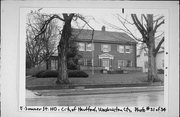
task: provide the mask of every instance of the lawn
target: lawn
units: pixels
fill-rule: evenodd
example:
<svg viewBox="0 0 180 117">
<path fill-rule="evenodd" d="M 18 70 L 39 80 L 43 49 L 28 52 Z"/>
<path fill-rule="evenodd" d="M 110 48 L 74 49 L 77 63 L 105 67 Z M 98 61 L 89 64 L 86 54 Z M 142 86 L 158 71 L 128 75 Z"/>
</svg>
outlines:
<svg viewBox="0 0 180 117">
<path fill-rule="evenodd" d="M 147 81 L 147 75 L 146 73 L 138 72 L 131 73 L 125 74 L 107 74 L 95 73 L 93 76 L 91 72 L 86 72 L 90 75 L 89 76 L 88 78 L 69 78 L 71 83 L 69 86 L 89 86 L 103 86 L 107 85 L 112 86 L 132 86 L 145 85 L 149 84 L 145 81 Z M 42 89 L 52 88 L 53 89 L 59 88 L 61 87 L 55 84 L 56 78 L 41 78 L 29 77 L 27 78 L 26 79 L 26 87 L 29 89 L 37 89 L 35 88 Z M 162 74 L 158 76 L 162 78 L 163 78 L 163 76 Z"/>
</svg>

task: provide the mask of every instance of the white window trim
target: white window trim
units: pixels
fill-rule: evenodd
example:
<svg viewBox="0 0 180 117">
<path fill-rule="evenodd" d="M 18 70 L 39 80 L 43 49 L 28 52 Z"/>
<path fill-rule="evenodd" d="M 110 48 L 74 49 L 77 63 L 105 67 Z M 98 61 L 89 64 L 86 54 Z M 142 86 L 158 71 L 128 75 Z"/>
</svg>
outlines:
<svg viewBox="0 0 180 117">
<path fill-rule="evenodd" d="M 118 61 L 118 68 L 124 67 L 124 60 L 119 60 Z M 123 61 L 122 67 L 121 65 L 120 67 L 121 61 L 122 61 Z"/>
<path fill-rule="evenodd" d="M 125 51 L 125 46 L 123 45 L 118 45 L 117 47 L 117 51 L 120 53 L 124 53 Z M 120 46 L 124 47 L 123 48 L 123 52 L 120 52 Z"/>
<path fill-rule="evenodd" d="M 94 49 L 94 44 L 90 43 L 86 43 L 86 47 L 85 45 L 86 51 L 93 51 Z M 88 50 L 87 47 L 88 44 L 91 44 L 91 49 Z"/>
<path fill-rule="evenodd" d="M 80 42 L 79 44 L 78 42 L 78 50 L 81 51 L 85 51 L 86 48 L 85 43 Z M 79 48 L 80 44 L 83 44 L 84 45 L 84 49 L 82 50 L 80 50 L 80 46 Z"/>
<path fill-rule="evenodd" d="M 109 44 L 101 44 L 101 51 L 106 52 L 110 52 L 111 50 L 111 45 Z M 108 51 L 104 51 L 103 49 L 103 45 L 108 45 L 109 49 Z"/>
<path fill-rule="evenodd" d="M 125 53 L 131 53 L 131 46 L 130 45 L 126 45 L 124 49 L 125 49 Z M 126 47 L 129 47 L 129 52 L 126 51 Z"/>
</svg>

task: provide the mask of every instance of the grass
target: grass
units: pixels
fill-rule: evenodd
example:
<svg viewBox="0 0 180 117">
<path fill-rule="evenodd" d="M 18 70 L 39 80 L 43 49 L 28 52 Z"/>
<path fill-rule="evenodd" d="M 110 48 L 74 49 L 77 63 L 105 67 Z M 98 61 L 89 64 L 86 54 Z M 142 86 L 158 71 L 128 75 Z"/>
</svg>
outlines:
<svg viewBox="0 0 180 117">
<path fill-rule="evenodd" d="M 93 75 L 92 76 L 91 72 L 87 72 L 89 75 L 89 77 L 84 79 L 85 78 L 69 78 L 71 83 L 71 84 L 65 86 L 61 85 L 57 85 L 55 84 L 56 80 L 56 78 L 45 78 L 47 79 L 42 78 L 38 78 L 30 77 L 26 79 L 26 85 L 27 89 L 35 90 L 38 89 L 51 89 L 68 88 L 73 88 L 79 86 L 84 86 L 88 88 L 97 87 L 101 87 L 108 86 L 106 87 L 118 86 L 122 87 L 127 86 L 144 86 L 148 85 L 147 80 L 147 75 L 146 73 L 138 72 L 131 73 L 125 74 L 106 74 L 96 73 Z M 162 78 L 163 78 L 163 74 L 162 74 L 158 76 Z"/>
</svg>

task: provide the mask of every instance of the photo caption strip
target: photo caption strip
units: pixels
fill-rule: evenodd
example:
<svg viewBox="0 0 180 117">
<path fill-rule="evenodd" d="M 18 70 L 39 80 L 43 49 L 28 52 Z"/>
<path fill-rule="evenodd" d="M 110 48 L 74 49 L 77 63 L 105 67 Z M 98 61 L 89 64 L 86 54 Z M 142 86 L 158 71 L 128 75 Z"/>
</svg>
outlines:
<svg viewBox="0 0 180 117">
<path fill-rule="evenodd" d="M 20 106 L 19 110 L 22 111 L 29 111 L 33 112 L 31 111 L 38 112 L 36 111 L 43 112 L 125 112 L 129 113 L 136 112 L 166 112 L 167 109 L 164 107 L 158 106 L 160 107 L 149 107 L 151 106 L 143 107 L 106 107 L 90 106 Z"/>
</svg>

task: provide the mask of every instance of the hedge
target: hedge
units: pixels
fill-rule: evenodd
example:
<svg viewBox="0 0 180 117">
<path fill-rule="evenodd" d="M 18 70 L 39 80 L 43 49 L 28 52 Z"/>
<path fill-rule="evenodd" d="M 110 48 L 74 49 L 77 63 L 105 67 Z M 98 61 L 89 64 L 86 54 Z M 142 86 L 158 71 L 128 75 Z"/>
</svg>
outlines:
<svg viewBox="0 0 180 117">
<path fill-rule="evenodd" d="M 58 71 L 54 70 L 48 70 L 44 71 L 40 71 L 34 75 L 33 76 L 33 77 L 42 78 L 48 78 L 52 77 L 53 78 L 58 76 Z M 88 77 L 88 74 L 83 71 L 77 70 L 69 70 L 68 73 L 68 77 L 84 77 L 84 78 Z"/>
</svg>

